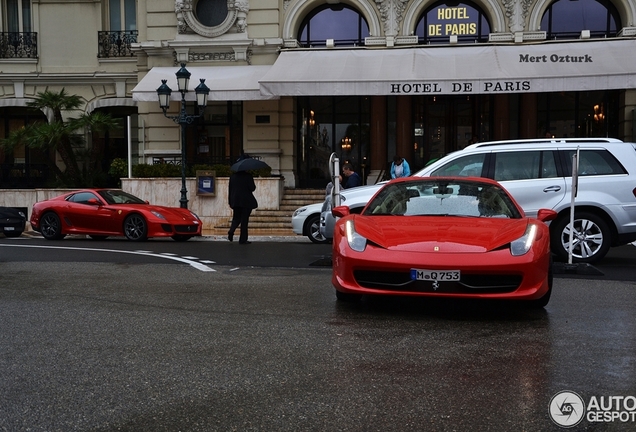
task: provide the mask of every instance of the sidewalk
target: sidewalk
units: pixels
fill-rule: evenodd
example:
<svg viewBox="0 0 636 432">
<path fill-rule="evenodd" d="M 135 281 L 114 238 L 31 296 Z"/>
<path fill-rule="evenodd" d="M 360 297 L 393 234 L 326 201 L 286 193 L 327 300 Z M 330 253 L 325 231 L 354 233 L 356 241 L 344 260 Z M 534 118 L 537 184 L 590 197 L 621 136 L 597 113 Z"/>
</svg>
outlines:
<svg viewBox="0 0 636 432">
<path fill-rule="evenodd" d="M 267 229 L 263 230 L 257 229 L 249 229 L 249 241 L 266 241 L 289 242 L 311 242 L 308 237 L 300 235 L 296 235 L 291 229 L 287 230 L 275 230 Z M 224 241 L 228 242 L 227 235 L 227 230 L 223 229 L 204 229 L 201 238 L 194 238 L 191 240 Z M 236 242 L 239 234 L 239 230 L 238 229 L 234 236 Z"/>
</svg>

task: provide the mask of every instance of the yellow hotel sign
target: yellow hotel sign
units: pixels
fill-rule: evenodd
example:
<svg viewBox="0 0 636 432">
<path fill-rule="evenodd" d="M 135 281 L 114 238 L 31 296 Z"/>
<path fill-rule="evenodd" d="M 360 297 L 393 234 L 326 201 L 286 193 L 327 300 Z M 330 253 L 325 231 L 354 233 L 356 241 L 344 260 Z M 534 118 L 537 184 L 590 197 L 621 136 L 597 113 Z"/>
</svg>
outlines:
<svg viewBox="0 0 636 432">
<path fill-rule="evenodd" d="M 436 16 L 429 12 L 428 36 L 473 35 L 477 35 L 477 26 L 476 17 L 471 20 L 466 7 L 439 7 L 436 11 Z"/>
</svg>

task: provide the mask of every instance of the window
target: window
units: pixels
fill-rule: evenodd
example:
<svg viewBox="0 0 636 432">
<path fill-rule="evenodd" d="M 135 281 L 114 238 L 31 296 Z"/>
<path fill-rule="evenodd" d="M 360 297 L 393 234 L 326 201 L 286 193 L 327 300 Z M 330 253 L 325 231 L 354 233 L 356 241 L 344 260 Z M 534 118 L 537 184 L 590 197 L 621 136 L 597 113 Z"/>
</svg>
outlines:
<svg viewBox="0 0 636 432">
<path fill-rule="evenodd" d="M 556 165 L 553 151 L 521 151 L 519 152 L 506 152 L 496 153 L 496 159 L 494 179 L 498 181 L 519 180 L 556 177 Z"/>
<path fill-rule="evenodd" d="M 336 46 L 360 46 L 364 45 L 365 38 L 369 36 L 369 31 L 367 22 L 359 12 L 346 5 L 340 4 L 328 4 L 315 9 L 307 16 L 301 25 L 298 37 L 298 41 L 302 46 L 307 47 L 326 46 L 326 39 L 333 39 Z"/>
<path fill-rule="evenodd" d="M 546 31 L 548 39 L 575 39 L 580 37 L 581 30 L 590 30 L 590 36 L 594 38 L 615 37 L 621 26 L 620 17 L 616 8 L 609 0 L 557 0 L 548 7 L 542 19 L 541 30 Z"/>
<path fill-rule="evenodd" d="M 105 3 L 108 9 L 105 14 L 108 20 L 105 26 L 109 31 L 98 31 L 98 58 L 134 57 L 134 53 L 131 49 L 131 44 L 137 42 L 137 38 L 138 32 L 136 28 L 136 0 L 109 0 Z"/>
<path fill-rule="evenodd" d="M 431 176 L 447 176 L 478 177 L 482 176 L 482 171 L 484 164 L 486 153 L 474 154 L 458 158 L 452 161 L 431 173 Z"/>
<path fill-rule="evenodd" d="M 109 0 L 108 5 L 109 9 L 108 13 L 109 19 L 109 29 L 112 31 L 136 30 L 136 0 Z"/>
<path fill-rule="evenodd" d="M 438 43 L 449 43 L 450 36 L 457 36 L 458 42 L 487 42 L 490 31 L 490 26 L 486 18 L 481 10 L 476 4 L 469 2 L 458 3 L 444 0 L 436 3 L 424 12 L 416 26 L 416 33 L 419 43 L 423 44 Z"/>
<path fill-rule="evenodd" d="M 31 16 L 31 0 L 4 0 L 3 5 L 3 11 L 2 16 L 4 17 L 3 28 L 8 32 L 17 32 L 19 33 L 32 31 Z"/>
<path fill-rule="evenodd" d="M 538 119 L 537 136 L 544 136 L 546 132 L 555 137 L 605 137 L 619 136 L 618 115 L 608 115 L 608 113 L 619 113 L 620 99 L 620 90 L 606 90 L 604 91 L 572 92 L 538 93 L 537 97 L 538 107 L 537 115 Z"/>
<path fill-rule="evenodd" d="M 210 27 L 215 27 L 221 25 L 227 17 L 228 13 L 227 0 L 199 0 L 196 4 L 195 11 L 196 17 L 199 22 L 205 26 Z"/>
<path fill-rule="evenodd" d="M 68 201 L 81 204 L 90 204 L 89 201 L 90 199 L 94 199 L 100 202 L 95 195 L 89 192 L 80 192 L 69 197 Z"/>
<path fill-rule="evenodd" d="M 620 163 L 611 153 L 606 150 L 580 150 L 579 169 L 578 176 L 603 175 L 608 175 L 627 174 L 624 168 Z M 566 172 L 571 173 L 572 171 L 572 156 L 575 151 L 565 151 L 566 157 Z"/>
</svg>

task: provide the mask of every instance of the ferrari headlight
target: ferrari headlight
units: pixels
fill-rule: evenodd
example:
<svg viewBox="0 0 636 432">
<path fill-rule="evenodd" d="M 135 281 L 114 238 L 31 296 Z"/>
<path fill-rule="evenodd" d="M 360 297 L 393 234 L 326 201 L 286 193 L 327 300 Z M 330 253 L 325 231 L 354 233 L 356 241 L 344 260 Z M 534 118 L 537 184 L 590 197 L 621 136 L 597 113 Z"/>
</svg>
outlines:
<svg viewBox="0 0 636 432">
<path fill-rule="evenodd" d="M 530 249 L 536 237 L 537 227 L 535 224 L 529 224 L 524 235 L 510 243 L 510 251 L 513 256 L 520 256 L 526 254 Z"/>
<path fill-rule="evenodd" d="M 162 214 L 155 210 L 151 210 L 151 213 L 155 216 L 160 219 L 165 219 L 165 218 Z"/>
<path fill-rule="evenodd" d="M 194 220 L 200 220 L 200 217 L 199 219 L 198 215 L 191 211 L 189 211 L 191 215 L 196 219 Z"/>
<path fill-rule="evenodd" d="M 356 232 L 355 229 L 353 220 L 348 220 L 345 224 L 345 232 L 349 246 L 353 250 L 358 252 L 362 252 L 366 249 L 367 239 Z"/>
</svg>

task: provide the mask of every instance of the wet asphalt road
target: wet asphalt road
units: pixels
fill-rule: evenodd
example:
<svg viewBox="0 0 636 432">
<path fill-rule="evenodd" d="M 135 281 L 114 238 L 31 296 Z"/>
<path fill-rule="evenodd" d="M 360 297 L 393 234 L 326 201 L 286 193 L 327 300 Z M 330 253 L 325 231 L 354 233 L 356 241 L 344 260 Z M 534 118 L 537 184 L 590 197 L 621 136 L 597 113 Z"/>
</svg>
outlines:
<svg viewBox="0 0 636 432">
<path fill-rule="evenodd" d="M 15 431 L 280 431 L 529 431 L 562 430 L 551 421 L 547 408 L 553 396 L 564 389 L 576 392 L 584 398 L 636 395 L 636 289 L 634 280 L 567 277 L 556 278 L 552 300 L 545 310 L 533 311 L 500 303 L 368 298 L 358 305 L 336 304 L 328 267 L 278 267 L 211 264 L 215 271 L 200 271 L 187 264 L 172 261 L 79 263 L 22 261 L 0 249 L 0 430 Z M 595 423 L 586 418 L 572 430 L 635 430 L 636 422 Z M 229 244 L 224 256 L 239 248 Z"/>
</svg>

